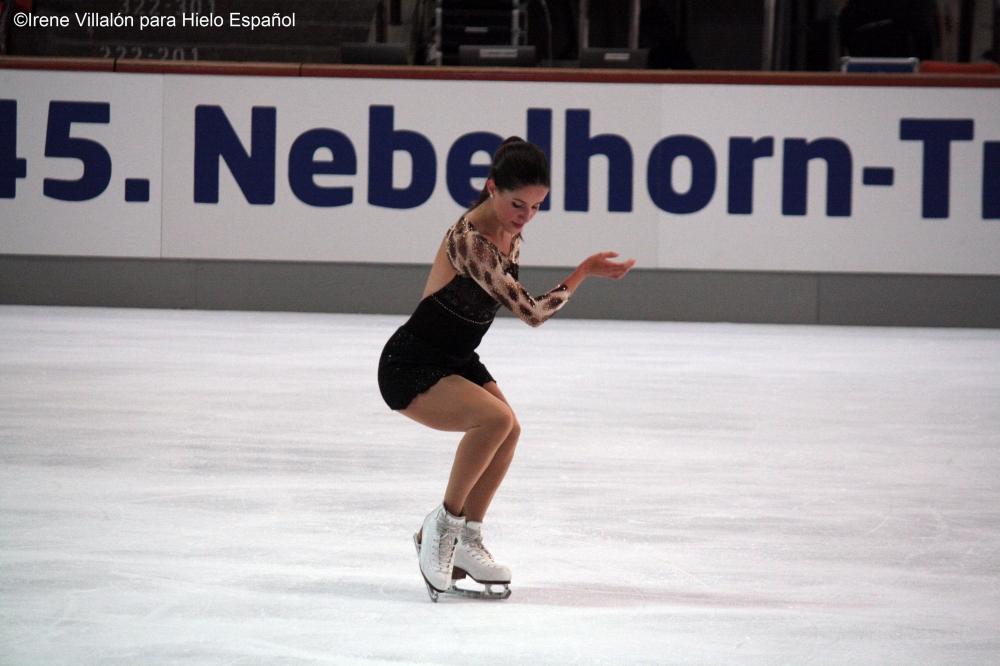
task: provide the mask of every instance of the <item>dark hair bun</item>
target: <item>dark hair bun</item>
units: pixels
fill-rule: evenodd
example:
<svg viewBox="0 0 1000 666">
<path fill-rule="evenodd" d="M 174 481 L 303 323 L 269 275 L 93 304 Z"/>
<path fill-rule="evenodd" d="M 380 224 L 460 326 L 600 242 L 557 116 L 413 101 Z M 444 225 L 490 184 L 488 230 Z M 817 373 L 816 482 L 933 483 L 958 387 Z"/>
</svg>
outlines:
<svg viewBox="0 0 1000 666">
<path fill-rule="evenodd" d="M 525 140 L 517 136 L 510 136 L 502 142 L 498 149 L 498 151 L 510 145 L 520 143 L 527 143 Z"/>
<path fill-rule="evenodd" d="M 499 189 L 509 191 L 532 185 L 538 185 L 549 187 L 549 169 L 547 156 L 540 147 L 513 135 L 505 140 L 495 152 L 488 177 L 494 181 Z"/>
<path fill-rule="evenodd" d="M 547 156 L 540 147 L 517 136 L 511 136 L 502 142 L 494 154 L 491 167 L 488 176 L 488 180 L 493 180 L 498 190 L 511 191 L 527 186 L 539 186 L 550 187 L 550 176 Z M 484 187 L 477 201 L 472 204 L 474 208 L 489 198 L 488 190 Z"/>
</svg>

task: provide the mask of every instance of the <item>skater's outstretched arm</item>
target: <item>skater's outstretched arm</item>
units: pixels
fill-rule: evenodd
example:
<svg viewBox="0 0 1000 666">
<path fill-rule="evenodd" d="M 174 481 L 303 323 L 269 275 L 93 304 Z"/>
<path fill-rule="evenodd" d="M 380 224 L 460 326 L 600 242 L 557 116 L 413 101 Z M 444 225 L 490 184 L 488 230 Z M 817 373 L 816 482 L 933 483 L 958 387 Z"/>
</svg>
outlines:
<svg viewBox="0 0 1000 666">
<path fill-rule="evenodd" d="M 457 273 L 472 278 L 497 301 L 531 326 L 536 327 L 545 322 L 566 303 L 579 284 L 588 276 L 598 276 L 620 279 L 636 264 L 634 258 L 624 262 L 614 262 L 609 259 L 619 256 L 614 252 L 602 252 L 589 257 L 561 284 L 539 297 L 532 297 L 513 275 L 508 272 L 506 264 L 516 263 L 519 250 L 519 238 L 512 241 L 511 257 L 505 258 L 495 244 L 478 232 L 469 223 L 456 226 L 446 240 L 446 246 L 448 257 Z"/>
</svg>

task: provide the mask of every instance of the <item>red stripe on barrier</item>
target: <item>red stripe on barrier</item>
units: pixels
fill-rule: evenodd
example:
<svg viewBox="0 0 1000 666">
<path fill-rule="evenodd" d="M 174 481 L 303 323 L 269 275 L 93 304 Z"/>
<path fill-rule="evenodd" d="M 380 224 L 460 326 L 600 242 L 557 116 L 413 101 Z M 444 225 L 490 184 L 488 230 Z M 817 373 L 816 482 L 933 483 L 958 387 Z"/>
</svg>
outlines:
<svg viewBox="0 0 1000 666">
<path fill-rule="evenodd" d="M 0 68 L 78 71 L 110 71 L 138 73 L 250 76 L 293 76 L 344 78 L 535 82 L 678 84 L 807 86 L 1000 88 L 1000 75 L 980 74 L 957 75 L 934 73 L 915 74 L 815 72 L 791 72 L 636 70 L 438 67 L 418 67 L 293 63 L 249 63 L 194 61 L 175 61 L 50 58 L 23 56 L 2 56 L 0 60 Z"/>
<path fill-rule="evenodd" d="M 114 71 L 114 61 L 110 59 L 92 58 L 58 58 L 26 56 L 0 56 L 0 68 L 38 70 L 75 71 Z"/>
<path fill-rule="evenodd" d="M 300 76 L 301 65 L 297 63 L 249 63 L 210 61 L 169 61 L 116 59 L 114 71 L 132 73 L 181 74 L 238 76 Z"/>
<path fill-rule="evenodd" d="M 922 73 L 953 74 L 994 75 L 1000 75 L 1000 64 L 992 62 L 970 63 L 962 63 L 939 61 L 922 61 L 918 70 Z"/>
<path fill-rule="evenodd" d="M 302 64 L 301 76 L 349 78 L 375 78 L 445 80 L 601 83 L 700 84 L 749 85 L 955 87 L 1000 87 L 1000 76 L 952 76 L 936 74 L 901 74 L 879 73 L 866 74 L 831 72 L 762 72 L 576 69 L 433 67 L 381 67 L 377 66 Z"/>
</svg>

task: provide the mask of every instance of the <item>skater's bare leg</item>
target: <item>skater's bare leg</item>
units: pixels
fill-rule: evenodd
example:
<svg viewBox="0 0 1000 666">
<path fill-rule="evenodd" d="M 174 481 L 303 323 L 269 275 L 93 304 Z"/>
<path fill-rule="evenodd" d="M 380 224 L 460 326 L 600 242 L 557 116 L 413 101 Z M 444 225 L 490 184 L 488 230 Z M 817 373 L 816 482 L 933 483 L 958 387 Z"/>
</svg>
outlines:
<svg viewBox="0 0 1000 666">
<path fill-rule="evenodd" d="M 482 522 L 494 496 L 505 476 L 513 458 L 520 433 L 520 426 L 514 415 L 514 421 L 510 432 L 497 450 L 488 466 L 467 496 L 464 507 L 465 514 L 468 520 Z M 495 382 L 489 382 L 482 387 L 509 406 L 504 396 Z"/>
<path fill-rule="evenodd" d="M 507 441 L 516 423 L 513 413 L 504 401 L 489 391 L 457 375 L 442 378 L 428 391 L 416 397 L 407 408 L 400 413 L 424 425 L 439 430 L 465 433 L 457 450 L 444 500 L 445 508 L 454 515 L 461 515 L 470 493 L 490 465 L 501 446 Z M 505 473 L 509 460 L 503 468 Z"/>
</svg>

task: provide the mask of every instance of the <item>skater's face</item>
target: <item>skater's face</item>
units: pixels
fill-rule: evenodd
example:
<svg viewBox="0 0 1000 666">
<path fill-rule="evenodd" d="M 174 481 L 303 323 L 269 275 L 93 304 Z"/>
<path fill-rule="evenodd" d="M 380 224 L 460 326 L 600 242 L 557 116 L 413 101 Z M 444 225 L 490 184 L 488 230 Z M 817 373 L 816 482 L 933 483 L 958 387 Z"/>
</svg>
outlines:
<svg viewBox="0 0 1000 666">
<path fill-rule="evenodd" d="M 486 185 L 490 193 L 493 210 L 505 231 L 513 235 L 519 233 L 523 228 L 535 215 L 548 193 L 548 188 L 536 185 L 528 186 L 514 190 L 501 190 L 497 188 L 493 180 L 489 180 Z"/>
</svg>

